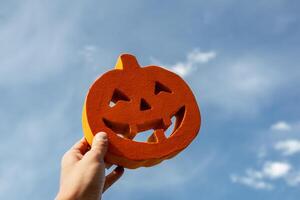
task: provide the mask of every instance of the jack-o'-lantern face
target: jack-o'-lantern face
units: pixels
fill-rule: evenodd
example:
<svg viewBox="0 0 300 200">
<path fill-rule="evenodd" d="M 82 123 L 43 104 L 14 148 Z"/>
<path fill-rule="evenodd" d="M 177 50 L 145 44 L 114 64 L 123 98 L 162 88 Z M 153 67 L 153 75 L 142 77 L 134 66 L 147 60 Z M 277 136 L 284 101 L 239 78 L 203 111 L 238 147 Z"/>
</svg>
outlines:
<svg viewBox="0 0 300 200">
<path fill-rule="evenodd" d="M 83 126 L 85 137 L 91 145 L 93 136 L 100 131 L 104 131 L 108 133 L 109 143 L 110 141 L 108 152 L 105 158 L 107 162 L 120 165 L 129 168 L 136 168 L 142 166 L 151 166 L 157 164 L 163 160 L 174 156 L 190 144 L 197 134 L 200 127 L 200 115 L 198 107 L 194 97 L 187 84 L 177 75 L 165 69 L 156 66 L 140 67 L 134 56 L 126 54 L 120 56 L 115 69 L 103 74 L 91 87 L 87 96 L 83 111 Z M 144 131 L 153 129 L 153 134 L 144 142 L 133 141 L 138 134 Z M 167 137 L 165 133 L 172 123 L 171 118 L 175 116 L 176 120 L 171 136 Z"/>
</svg>

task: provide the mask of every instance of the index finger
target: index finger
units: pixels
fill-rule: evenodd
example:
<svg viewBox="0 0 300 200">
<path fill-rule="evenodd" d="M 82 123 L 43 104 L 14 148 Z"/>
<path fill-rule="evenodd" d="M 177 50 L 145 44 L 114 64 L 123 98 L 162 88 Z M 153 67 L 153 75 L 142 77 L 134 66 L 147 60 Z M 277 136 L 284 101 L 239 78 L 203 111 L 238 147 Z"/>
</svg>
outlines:
<svg viewBox="0 0 300 200">
<path fill-rule="evenodd" d="M 80 152 L 81 154 L 85 154 L 89 149 L 90 148 L 88 143 L 84 137 L 82 138 L 71 147 L 71 150 Z"/>
</svg>

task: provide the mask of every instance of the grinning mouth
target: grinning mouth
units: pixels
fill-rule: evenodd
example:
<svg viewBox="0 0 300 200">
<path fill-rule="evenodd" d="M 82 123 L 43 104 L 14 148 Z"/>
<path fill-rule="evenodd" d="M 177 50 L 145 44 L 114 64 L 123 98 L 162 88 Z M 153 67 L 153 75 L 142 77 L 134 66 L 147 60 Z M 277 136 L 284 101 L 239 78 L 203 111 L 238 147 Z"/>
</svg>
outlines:
<svg viewBox="0 0 300 200">
<path fill-rule="evenodd" d="M 139 124 L 130 124 L 117 122 L 104 118 L 102 119 L 106 127 L 110 129 L 120 137 L 132 140 L 138 142 L 158 143 L 172 136 L 175 131 L 180 127 L 184 117 L 185 111 L 185 106 L 182 106 L 177 112 L 166 119 L 162 119 L 164 118 L 143 122 L 145 123 Z M 150 133 L 149 137 L 145 137 L 145 133 Z"/>
</svg>

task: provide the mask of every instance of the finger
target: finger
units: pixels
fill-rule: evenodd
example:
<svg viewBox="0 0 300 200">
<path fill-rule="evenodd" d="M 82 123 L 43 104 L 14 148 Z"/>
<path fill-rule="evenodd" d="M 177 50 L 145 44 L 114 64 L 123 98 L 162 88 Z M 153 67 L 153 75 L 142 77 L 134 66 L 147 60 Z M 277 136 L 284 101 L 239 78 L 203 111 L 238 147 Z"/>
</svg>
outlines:
<svg viewBox="0 0 300 200">
<path fill-rule="evenodd" d="M 111 173 L 106 176 L 105 185 L 104 183 L 103 193 L 110 187 L 122 176 L 124 172 L 124 168 L 120 166 L 119 166 L 115 168 Z"/>
<path fill-rule="evenodd" d="M 89 147 L 88 143 L 87 142 L 84 137 L 83 138 L 74 144 L 71 148 L 71 150 L 80 152 L 81 154 L 85 154 L 87 151 Z"/>
<path fill-rule="evenodd" d="M 99 132 L 94 136 L 93 143 L 92 143 L 90 151 L 87 152 L 86 155 L 87 158 L 95 158 L 100 161 L 103 161 L 103 159 L 105 155 L 107 150 L 108 142 L 107 136 L 105 132 Z"/>
</svg>

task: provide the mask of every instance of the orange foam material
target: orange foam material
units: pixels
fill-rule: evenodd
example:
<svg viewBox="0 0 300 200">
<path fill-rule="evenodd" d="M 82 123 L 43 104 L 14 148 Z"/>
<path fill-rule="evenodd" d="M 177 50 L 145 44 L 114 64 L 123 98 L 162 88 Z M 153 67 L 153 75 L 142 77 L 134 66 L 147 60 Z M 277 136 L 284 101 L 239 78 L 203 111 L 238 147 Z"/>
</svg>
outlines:
<svg viewBox="0 0 300 200">
<path fill-rule="evenodd" d="M 133 55 L 123 54 L 118 59 L 115 69 L 105 73 L 94 82 L 88 91 L 83 108 L 82 118 L 83 132 L 89 144 L 91 144 L 94 136 L 98 132 L 103 131 L 107 133 L 109 141 L 109 147 L 105 159 L 106 162 L 132 169 L 140 167 L 150 167 L 174 156 L 187 147 L 198 134 L 201 122 L 200 112 L 194 96 L 191 90 L 181 77 L 161 67 L 155 66 L 140 67 L 136 59 Z M 152 135 L 144 142 L 133 141 L 134 137 L 142 131 L 154 129 Z M 165 131 L 171 124 L 172 115 L 176 117 L 176 122 L 172 133 L 168 138 L 165 134 Z"/>
</svg>

